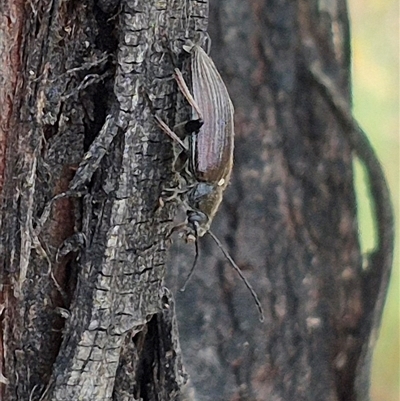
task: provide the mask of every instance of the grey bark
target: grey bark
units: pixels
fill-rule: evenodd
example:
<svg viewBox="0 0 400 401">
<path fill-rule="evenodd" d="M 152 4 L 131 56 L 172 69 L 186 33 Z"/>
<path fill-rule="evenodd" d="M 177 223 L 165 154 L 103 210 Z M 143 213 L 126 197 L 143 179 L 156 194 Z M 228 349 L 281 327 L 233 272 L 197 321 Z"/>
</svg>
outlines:
<svg viewBox="0 0 400 401">
<path fill-rule="evenodd" d="M 24 20 L 20 35 L 19 91 L 13 102 L 14 130 L 10 130 L 3 198 L 3 282 L 5 313 L 3 321 L 4 357 L 6 385 L 2 390 L 4 399 L 82 400 L 137 399 L 176 399 L 186 379 L 181 364 L 172 300 L 163 283 L 166 242 L 172 215 L 172 206 L 158 207 L 161 188 L 172 179 L 171 167 L 172 155 L 169 140 L 154 124 L 153 111 L 160 112 L 171 121 L 175 112 L 175 95 L 170 52 L 178 59 L 185 37 L 206 29 L 206 3 L 180 1 L 167 3 L 132 1 L 110 3 L 41 1 L 21 5 L 19 17 Z M 13 11 L 11 3 L 5 6 L 5 14 Z"/>
<path fill-rule="evenodd" d="M 393 239 L 393 219 L 388 190 L 380 167 L 365 135 L 351 116 L 350 61 L 350 37 L 346 1 L 264 1 L 248 2 L 219 0 L 211 3 L 209 31 L 213 42 L 211 54 L 227 83 L 236 111 L 236 146 L 233 179 L 212 229 L 224 240 L 233 256 L 261 296 L 266 314 L 266 324 L 257 322 L 257 312 L 246 289 L 212 243 L 204 240 L 199 270 L 185 293 L 176 295 L 180 336 L 185 363 L 197 391 L 198 400 L 368 400 L 371 358 L 380 322 L 392 261 Z M 362 256 L 359 249 L 352 167 L 353 157 L 358 157 L 366 166 L 377 222 L 377 248 L 373 254 Z M 187 259 L 183 257 L 175 276 L 184 271 Z"/>
<path fill-rule="evenodd" d="M 176 292 L 189 269 L 193 255 L 189 246 L 175 238 L 165 281 L 165 258 L 176 211 L 175 202 L 160 206 L 161 189 L 174 186 L 173 155 L 170 141 L 153 122 L 155 112 L 172 126 L 190 116 L 171 76 L 176 65 L 187 73 L 188 57 L 181 48 L 186 39 L 205 42 L 209 3 L 191 0 L 151 1 L 138 0 L 73 2 L 44 0 L 29 2 L 3 2 L 1 30 L 3 83 L 0 95 L 3 106 L 0 143 L 2 180 L 1 243 L 1 375 L 0 399 L 13 400 L 358 400 L 368 400 L 369 362 L 376 330 L 379 326 L 390 269 L 393 240 L 391 210 L 381 169 L 362 133 L 350 113 L 350 60 L 347 12 L 344 1 L 215 1 L 211 5 L 209 30 L 214 58 L 224 78 L 236 109 L 236 148 L 233 178 L 222 207 L 213 226 L 261 297 L 267 320 L 261 324 L 249 293 L 208 238 L 202 240 L 200 266 L 185 293 Z M 369 170 L 378 223 L 378 245 L 367 268 L 363 269 L 358 240 L 352 166 L 354 154 L 361 158 Z"/>
</svg>

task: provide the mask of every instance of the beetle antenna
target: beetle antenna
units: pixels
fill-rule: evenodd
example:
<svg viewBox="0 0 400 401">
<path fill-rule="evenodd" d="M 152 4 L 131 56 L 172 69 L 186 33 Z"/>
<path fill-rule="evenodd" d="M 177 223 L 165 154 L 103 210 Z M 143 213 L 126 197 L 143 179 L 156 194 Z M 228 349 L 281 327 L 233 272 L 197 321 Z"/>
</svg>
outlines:
<svg viewBox="0 0 400 401">
<path fill-rule="evenodd" d="M 243 281 L 250 292 L 255 302 L 259 312 L 259 318 L 260 322 L 264 322 L 264 314 L 262 306 L 260 301 L 255 291 L 251 285 L 243 274 L 243 273 L 219 240 L 212 232 L 213 231 L 208 230 L 208 234 L 210 235 L 217 245 L 221 250 L 224 255 L 234 269 L 239 275 Z M 196 257 L 197 259 L 197 252 Z M 197 243 L 197 238 L 196 241 Z"/>
<path fill-rule="evenodd" d="M 186 288 L 187 284 L 192 276 L 194 272 L 195 268 L 197 264 L 199 254 L 198 235 L 197 228 L 197 224 L 193 224 L 193 226 L 195 234 L 195 256 L 193 264 L 191 269 L 184 283 L 184 284 L 180 290 L 182 292 L 184 292 Z"/>
</svg>

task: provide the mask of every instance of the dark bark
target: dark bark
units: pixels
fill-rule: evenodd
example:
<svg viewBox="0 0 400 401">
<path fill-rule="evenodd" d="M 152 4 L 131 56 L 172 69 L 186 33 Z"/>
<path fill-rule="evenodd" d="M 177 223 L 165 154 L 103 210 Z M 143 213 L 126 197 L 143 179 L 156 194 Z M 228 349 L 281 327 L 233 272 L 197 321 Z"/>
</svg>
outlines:
<svg viewBox="0 0 400 401">
<path fill-rule="evenodd" d="M 267 321 L 261 325 L 251 296 L 208 237 L 203 238 L 199 266 L 185 293 L 176 293 L 179 336 L 175 316 L 174 292 L 182 283 L 192 261 L 191 248 L 176 239 L 168 269 L 168 290 L 164 282 L 166 249 L 176 207 L 173 202 L 159 207 L 162 188 L 174 185 L 172 143 L 153 122 L 155 112 L 172 126 L 188 117 L 187 107 L 175 107 L 183 102 L 171 74 L 176 65 L 187 72 L 188 56 L 181 50 L 186 38 L 202 43 L 206 35 L 208 2 L 177 0 L 166 2 L 138 0 L 72 2 L 46 0 L 29 2 L 1 2 L 2 68 L 0 166 L 2 188 L 1 253 L 1 399 L 7 400 L 303 400 L 368 400 L 369 360 L 382 310 L 390 270 L 393 239 L 391 208 L 379 164 L 350 113 L 350 58 L 347 13 L 344 0 L 321 3 L 313 0 L 285 1 L 214 1 L 210 16 L 211 54 L 224 77 L 236 110 L 236 145 L 233 178 L 222 207 L 213 226 L 261 297 Z M 358 240 L 352 168 L 354 153 L 368 166 L 376 209 L 379 242 L 367 268 L 363 269 Z"/>
<path fill-rule="evenodd" d="M 261 296 L 267 318 L 264 326 L 257 321 L 257 311 L 246 289 L 212 243 L 204 240 L 200 267 L 186 293 L 177 295 L 180 336 L 185 363 L 200 400 L 368 400 L 370 360 L 383 306 L 392 259 L 393 223 L 388 192 L 381 170 L 364 134 L 351 118 L 349 26 L 345 1 L 330 2 L 323 5 L 315 1 L 284 2 L 278 1 L 257 2 L 230 1 L 211 2 L 210 31 L 213 44 L 211 54 L 227 83 L 236 111 L 236 146 L 233 178 L 213 227 Z M 366 165 L 375 206 L 379 240 L 371 262 L 363 269 L 358 240 L 352 164 L 355 154 Z M 186 258 L 181 259 L 179 272 L 185 271 Z"/>
</svg>

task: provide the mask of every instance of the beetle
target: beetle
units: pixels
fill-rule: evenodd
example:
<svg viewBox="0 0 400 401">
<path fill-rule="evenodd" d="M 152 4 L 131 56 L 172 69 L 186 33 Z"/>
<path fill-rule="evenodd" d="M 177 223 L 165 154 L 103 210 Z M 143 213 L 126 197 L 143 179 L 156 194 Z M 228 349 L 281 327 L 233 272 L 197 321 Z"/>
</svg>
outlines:
<svg viewBox="0 0 400 401">
<path fill-rule="evenodd" d="M 223 194 L 229 182 L 233 164 L 234 134 L 234 109 L 226 87 L 212 60 L 201 47 L 190 42 L 183 47 L 187 52 L 191 53 L 192 95 L 179 69 L 175 69 L 175 78 L 181 91 L 187 99 L 193 110 L 192 120 L 188 123 L 199 122 L 197 129 L 189 128 L 184 129 L 189 140 L 187 144 L 156 116 L 157 122 L 161 127 L 183 150 L 188 156 L 188 162 L 187 171 L 181 172 L 186 178 L 191 177 L 193 182 L 192 188 L 187 192 L 188 204 L 192 211 L 188 216 L 188 225 L 191 229 L 187 236 L 202 237 L 210 228 L 211 223 L 222 201 Z"/>
<path fill-rule="evenodd" d="M 184 196 L 182 200 L 187 210 L 187 221 L 177 227 L 172 231 L 185 229 L 186 240 L 195 242 L 196 252 L 194 264 L 182 288 L 182 292 L 193 273 L 198 259 L 198 239 L 208 233 L 240 276 L 251 293 L 260 312 L 260 321 L 264 320 L 262 307 L 257 295 L 237 265 L 218 239 L 210 229 L 212 221 L 218 210 L 223 198 L 223 194 L 229 183 L 233 164 L 234 136 L 234 108 L 226 87 L 213 61 L 199 45 L 189 42 L 184 46 L 184 50 L 191 54 L 191 63 L 192 95 L 179 69 L 174 70 L 175 79 L 181 91 L 192 108 L 192 119 L 186 123 L 184 136 L 178 135 L 167 126 L 159 117 L 155 116 L 156 120 L 159 125 L 182 150 L 185 161 L 180 161 L 178 171 L 180 175 L 182 189 L 177 192 Z"/>
<path fill-rule="evenodd" d="M 234 108 L 226 87 L 213 61 L 199 45 L 188 44 L 184 49 L 192 54 L 191 63 L 192 85 L 194 102 L 191 101 L 190 92 L 179 70 L 175 70 L 177 82 L 182 92 L 188 100 L 194 111 L 194 117 L 201 119 L 203 123 L 197 132 L 193 133 L 189 142 L 190 150 L 189 168 L 198 182 L 194 189 L 189 194 L 189 204 L 197 211 L 188 215 L 188 224 L 197 231 L 195 236 L 203 236 L 210 228 L 211 223 L 222 201 L 223 194 L 229 182 L 233 164 L 234 134 Z"/>
</svg>

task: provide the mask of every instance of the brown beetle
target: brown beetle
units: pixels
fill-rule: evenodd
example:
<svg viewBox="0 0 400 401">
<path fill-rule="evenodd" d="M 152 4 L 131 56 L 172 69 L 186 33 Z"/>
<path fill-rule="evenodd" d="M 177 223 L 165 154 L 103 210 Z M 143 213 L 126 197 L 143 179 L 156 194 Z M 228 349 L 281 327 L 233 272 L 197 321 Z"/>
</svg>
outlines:
<svg viewBox="0 0 400 401">
<path fill-rule="evenodd" d="M 234 132 L 234 109 L 226 87 L 212 60 L 200 46 L 191 44 L 184 49 L 191 53 L 191 66 L 193 97 L 194 103 L 188 88 L 179 70 L 175 70 L 176 79 L 181 90 L 193 108 L 193 117 L 200 119 L 203 123 L 198 132 L 192 134 L 189 142 L 190 152 L 189 169 L 196 179 L 198 183 L 189 194 L 189 206 L 201 213 L 188 215 L 188 224 L 194 228 L 198 223 L 196 236 L 202 237 L 210 228 L 211 223 L 219 207 L 230 178 L 233 164 Z"/>
<path fill-rule="evenodd" d="M 185 128 L 186 134 L 184 138 L 180 137 L 167 126 L 161 119 L 156 116 L 156 120 L 162 129 L 182 148 L 187 160 L 185 166 L 179 168 L 179 173 L 182 180 L 180 194 L 184 194 L 183 201 L 187 211 L 187 221 L 175 229 L 184 229 L 186 233 L 186 241 L 195 241 L 196 253 L 194 263 L 182 289 L 183 291 L 192 274 L 198 260 L 198 238 L 207 233 L 211 236 L 235 270 L 236 270 L 250 291 L 260 312 L 260 321 L 264 320 L 262 307 L 257 295 L 237 265 L 218 239 L 210 230 L 211 223 L 222 201 L 223 194 L 229 182 L 233 164 L 234 134 L 234 109 L 226 87 L 212 60 L 200 46 L 190 43 L 183 48 L 191 54 L 191 73 L 193 97 L 179 69 L 175 69 L 175 78 L 181 91 L 193 108 L 192 120 L 187 123 Z"/>
</svg>

